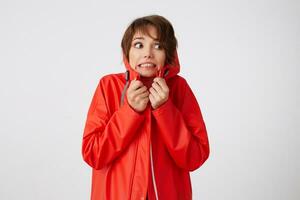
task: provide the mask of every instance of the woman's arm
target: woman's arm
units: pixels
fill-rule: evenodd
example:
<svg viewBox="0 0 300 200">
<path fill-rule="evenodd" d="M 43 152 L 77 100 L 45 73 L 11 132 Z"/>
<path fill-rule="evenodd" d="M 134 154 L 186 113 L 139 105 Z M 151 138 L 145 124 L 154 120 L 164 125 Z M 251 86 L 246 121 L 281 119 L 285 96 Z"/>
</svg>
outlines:
<svg viewBox="0 0 300 200">
<path fill-rule="evenodd" d="M 200 108 L 194 95 L 191 89 L 184 79 L 181 84 L 184 92 L 183 101 L 182 107 L 179 109 L 175 106 L 170 98 L 167 101 L 167 102 L 152 112 L 158 126 L 159 131 L 170 154 L 178 166 L 187 170 L 192 171 L 200 167 L 207 159 L 209 155 L 209 143 L 205 124 L 203 120 Z"/>
<path fill-rule="evenodd" d="M 97 87 L 95 92 L 88 112 L 85 126 L 84 131 L 82 145 L 82 155 L 84 160 L 92 167 L 96 169 L 100 169 L 107 165 L 115 159 L 129 144 L 132 141 L 136 134 L 143 121 L 144 117 L 143 115 L 135 111 L 129 106 L 126 100 L 121 108 L 109 116 L 105 95 L 104 97 L 104 81 L 105 80 L 101 79 Z"/>
</svg>

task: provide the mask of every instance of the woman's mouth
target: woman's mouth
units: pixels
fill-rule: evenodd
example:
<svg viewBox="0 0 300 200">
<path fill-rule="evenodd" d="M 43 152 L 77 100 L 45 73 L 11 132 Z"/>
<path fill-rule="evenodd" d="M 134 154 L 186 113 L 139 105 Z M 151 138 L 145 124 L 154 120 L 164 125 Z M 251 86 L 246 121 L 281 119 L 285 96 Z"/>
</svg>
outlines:
<svg viewBox="0 0 300 200">
<path fill-rule="evenodd" d="M 143 64 L 139 64 L 138 67 L 145 68 L 153 68 L 157 66 L 153 63 L 141 63 Z"/>
</svg>

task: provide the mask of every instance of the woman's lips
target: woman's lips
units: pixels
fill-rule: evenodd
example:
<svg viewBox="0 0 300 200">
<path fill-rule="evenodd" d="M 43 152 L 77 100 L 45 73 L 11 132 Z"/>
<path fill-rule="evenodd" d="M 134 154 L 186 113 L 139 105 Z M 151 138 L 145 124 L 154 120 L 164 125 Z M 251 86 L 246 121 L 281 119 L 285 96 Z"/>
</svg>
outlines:
<svg viewBox="0 0 300 200">
<path fill-rule="evenodd" d="M 138 67 L 143 68 L 153 68 L 157 66 L 153 63 L 141 63 L 143 64 L 139 64 Z"/>
</svg>

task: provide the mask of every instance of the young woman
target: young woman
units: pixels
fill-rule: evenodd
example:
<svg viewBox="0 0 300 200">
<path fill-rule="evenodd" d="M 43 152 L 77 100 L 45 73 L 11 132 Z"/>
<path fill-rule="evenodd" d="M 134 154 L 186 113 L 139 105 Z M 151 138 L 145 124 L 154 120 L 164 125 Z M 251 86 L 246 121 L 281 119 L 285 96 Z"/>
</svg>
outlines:
<svg viewBox="0 0 300 200">
<path fill-rule="evenodd" d="M 199 168 L 207 159 L 209 155 L 209 143 L 205 125 L 200 108 L 192 91 L 185 79 L 178 75 L 180 68 L 177 52 L 177 42 L 172 25 L 167 19 L 158 15 L 152 15 L 135 19 L 129 26 L 125 32 L 121 43 L 124 64 L 126 68 L 126 73 L 110 74 L 101 78 L 95 92 L 87 115 L 82 144 L 82 155 L 85 162 L 93 168 L 92 179 L 91 200 L 188 200 L 192 199 L 192 190 L 189 172 Z"/>
</svg>

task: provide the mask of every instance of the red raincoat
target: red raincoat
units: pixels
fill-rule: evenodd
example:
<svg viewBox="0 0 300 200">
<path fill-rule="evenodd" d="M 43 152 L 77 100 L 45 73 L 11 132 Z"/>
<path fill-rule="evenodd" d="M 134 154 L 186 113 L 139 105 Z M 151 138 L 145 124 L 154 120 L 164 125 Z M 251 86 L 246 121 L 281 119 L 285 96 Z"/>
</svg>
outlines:
<svg viewBox="0 0 300 200">
<path fill-rule="evenodd" d="M 91 196 L 91 200 L 144 200 L 148 194 L 148 200 L 192 200 L 192 190 L 189 172 L 199 168 L 207 159 L 209 155 L 209 143 L 205 124 L 197 101 L 191 89 L 183 77 L 177 75 L 181 68 L 176 54 L 173 65 L 167 65 L 159 72 L 159 76 L 164 77 L 169 88 L 169 99 L 157 109 L 153 110 L 149 102 L 147 108 L 141 113 L 135 112 L 129 105 L 125 94 L 129 81 L 135 78 L 140 79 L 139 75 L 132 69 L 124 56 L 124 62 L 127 69 L 127 82 L 123 73 L 107 75 L 100 79 L 88 111 L 82 142 L 82 155 L 85 162 L 93 168 Z"/>
</svg>

